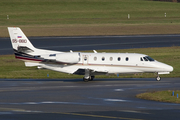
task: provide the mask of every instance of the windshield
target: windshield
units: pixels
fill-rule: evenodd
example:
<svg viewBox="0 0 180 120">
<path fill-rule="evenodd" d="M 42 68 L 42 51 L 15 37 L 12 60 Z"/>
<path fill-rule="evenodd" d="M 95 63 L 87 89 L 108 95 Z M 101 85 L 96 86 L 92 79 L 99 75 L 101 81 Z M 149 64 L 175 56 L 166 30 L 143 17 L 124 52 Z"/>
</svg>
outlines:
<svg viewBox="0 0 180 120">
<path fill-rule="evenodd" d="M 144 56 L 146 57 L 143 57 L 144 61 L 156 61 L 154 59 L 148 56 Z M 142 60 L 141 59 L 141 61 L 142 61 Z"/>
<path fill-rule="evenodd" d="M 148 56 L 145 57 L 150 61 L 156 61 L 154 59 Z"/>
</svg>

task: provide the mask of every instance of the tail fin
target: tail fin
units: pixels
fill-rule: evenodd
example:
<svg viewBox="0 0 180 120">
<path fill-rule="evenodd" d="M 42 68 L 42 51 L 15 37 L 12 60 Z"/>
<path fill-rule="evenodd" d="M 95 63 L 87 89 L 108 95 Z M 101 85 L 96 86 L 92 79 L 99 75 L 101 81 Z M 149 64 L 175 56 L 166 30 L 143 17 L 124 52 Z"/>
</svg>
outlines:
<svg viewBox="0 0 180 120">
<path fill-rule="evenodd" d="M 12 46 L 14 50 L 15 51 L 27 53 L 28 52 L 33 52 L 33 51 L 35 48 L 28 39 L 19 27 L 8 27 L 8 29 L 12 45 Z"/>
</svg>

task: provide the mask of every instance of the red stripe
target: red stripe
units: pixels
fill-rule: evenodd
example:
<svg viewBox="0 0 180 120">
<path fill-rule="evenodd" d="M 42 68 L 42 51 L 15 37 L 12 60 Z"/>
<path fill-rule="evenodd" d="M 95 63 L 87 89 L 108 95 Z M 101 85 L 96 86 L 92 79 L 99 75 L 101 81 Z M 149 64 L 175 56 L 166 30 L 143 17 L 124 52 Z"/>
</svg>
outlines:
<svg viewBox="0 0 180 120">
<path fill-rule="evenodd" d="M 15 56 L 15 58 L 20 59 L 27 60 L 38 61 L 42 61 L 42 60 L 30 58 L 23 57 L 17 56 Z"/>
</svg>

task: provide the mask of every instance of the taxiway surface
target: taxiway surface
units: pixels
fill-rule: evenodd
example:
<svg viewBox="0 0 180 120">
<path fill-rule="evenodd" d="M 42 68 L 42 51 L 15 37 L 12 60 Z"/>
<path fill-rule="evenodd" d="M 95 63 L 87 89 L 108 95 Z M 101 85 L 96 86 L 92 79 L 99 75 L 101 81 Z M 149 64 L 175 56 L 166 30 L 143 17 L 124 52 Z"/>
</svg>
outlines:
<svg viewBox="0 0 180 120">
<path fill-rule="evenodd" d="M 148 91 L 169 90 L 180 89 L 180 78 L 163 78 L 162 81 L 158 82 L 153 78 L 145 78 L 137 79 L 133 78 L 129 79 L 118 78 L 116 79 L 96 79 L 90 82 L 84 82 L 80 79 L 42 79 L 37 80 L 31 79 L 12 79 L 0 80 L 0 119 L 7 120 L 13 119 L 14 120 L 34 120 L 38 119 L 49 120 L 57 120 L 61 119 L 72 120 L 96 120 L 94 119 L 103 120 L 110 119 L 133 120 L 165 120 L 180 119 L 180 104 L 168 103 L 164 103 L 152 101 L 142 100 L 135 97 L 136 94 Z"/>
<path fill-rule="evenodd" d="M 29 39 L 35 47 L 43 49 L 55 50 L 60 51 L 67 51 L 71 50 L 75 51 L 92 50 L 111 49 L 120 49 L 139 48 L 158 47 L 163 47 L 180 46 L 180 35 L 139 35 L 135 36 L 94 36 L 74 37 L 29 37 Z M 0 38 L 0 43 L 1 41 L 0 48 L 0 55 L 7 54 L 13 54 L 13 50 L 11 45 L 10 38 Z"/>
</svg>

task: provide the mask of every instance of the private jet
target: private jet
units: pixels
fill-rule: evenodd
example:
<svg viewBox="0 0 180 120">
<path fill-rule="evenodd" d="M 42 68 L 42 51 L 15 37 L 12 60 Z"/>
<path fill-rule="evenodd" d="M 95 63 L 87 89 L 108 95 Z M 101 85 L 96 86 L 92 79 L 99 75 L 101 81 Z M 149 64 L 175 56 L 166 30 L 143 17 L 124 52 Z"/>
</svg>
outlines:
<svg viewBox="0 0 180 120">
<path fill-rule="evenodd" d="M 97 75 L 121 74 L 130 73 L 156 73 L 157 75 L 156 80 L 160 82 L 161 79 L 159 75 L 162 74 L 168 74 L 173 71 L 173 67 L 164 63 L 160 62 L 157 61 L 147 55 L 143 54 L 135 53 L 99 53 L 95 50 L 92 51 L 95 51 L 91 53 L 81 52 L 74 52 L 72 51 L 68 52 L 56 51 L 40 49 L 34 47 L 19 27 L 8 27 L 10 38 L 14 52 L 16 58 L 24 61 L 26 66 L 30 67 L 35 66 L 39 68 L 43 68 L 55 71 L 72 74 L 83 75 L 84 75 L 83 80 L 87 82 L 88 81 L 92 81 L 95 77 Z"/>
</svg>

